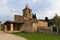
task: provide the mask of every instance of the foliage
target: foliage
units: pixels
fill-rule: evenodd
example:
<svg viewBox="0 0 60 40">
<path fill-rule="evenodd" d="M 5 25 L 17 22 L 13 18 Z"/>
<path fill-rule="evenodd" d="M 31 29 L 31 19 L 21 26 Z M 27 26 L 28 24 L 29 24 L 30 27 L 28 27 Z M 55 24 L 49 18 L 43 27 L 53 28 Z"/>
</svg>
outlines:
<svg viewBox="0 0 60 40">
<path fill-rule="evenodd" d="M 60 25 L 60 16 L 55 15 L 54 20 L 55 20 L 55 24 L 59 27 Z"/>
<path fill-rule="evenodd" d="M 49 21 L 48 17 L 45 17 L 45 21 L 48 22 L 49 22 Z"/>
</svg>

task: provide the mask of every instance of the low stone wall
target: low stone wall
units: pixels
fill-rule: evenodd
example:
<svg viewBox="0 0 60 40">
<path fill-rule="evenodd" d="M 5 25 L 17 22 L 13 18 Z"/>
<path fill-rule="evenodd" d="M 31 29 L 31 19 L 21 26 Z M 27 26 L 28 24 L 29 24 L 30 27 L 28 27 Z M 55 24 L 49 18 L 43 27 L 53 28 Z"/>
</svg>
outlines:
<svg viewBox="0 0 60 40">
<path fill-rule="evenodd" d="M 51 29 L 49 28 L 39 27 L 37 30 L 37 32 L 46 33 L 51 33 Z"/>
</svg>

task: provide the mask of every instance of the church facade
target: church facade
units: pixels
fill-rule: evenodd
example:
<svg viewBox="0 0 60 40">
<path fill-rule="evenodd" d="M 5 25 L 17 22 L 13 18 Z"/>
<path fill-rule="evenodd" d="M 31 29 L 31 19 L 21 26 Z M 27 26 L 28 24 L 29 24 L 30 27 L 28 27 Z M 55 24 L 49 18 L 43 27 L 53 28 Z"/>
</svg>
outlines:
<svg viewBox="0 0 60 40">
<path fill-rule="evenodd" d="M 23 15 L 22 16 L 20 15 L 14 15 L 14 21 L 6 21 L 4 24 L 5 32 L 39 32 L 48 33 L 52 33 L 52 29 L 54 29 L 52 27 L 48 27 L 48 22 L 40 20 L 38 20 L 36 19 L 36 15 L 34 15 L 33 16 L 32 11 L 28 6 L 27 4 L 26 6 L 23 10 Z M 56 27 L 56 31 L 53 33 L 58 33 L 58 27 Z"/>
</svg>

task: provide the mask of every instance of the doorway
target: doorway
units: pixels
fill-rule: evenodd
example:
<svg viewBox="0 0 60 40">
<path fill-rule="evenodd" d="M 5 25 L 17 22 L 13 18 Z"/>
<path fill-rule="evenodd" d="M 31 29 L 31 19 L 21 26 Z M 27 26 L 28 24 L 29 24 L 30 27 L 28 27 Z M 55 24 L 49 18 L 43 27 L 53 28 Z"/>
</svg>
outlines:
<svg viewBox="0 0 60 40">
<path fill-rule="evenodd" d="M 53 27 L 53 32 L 57 32 L 57 27 Z"/>
</svg>

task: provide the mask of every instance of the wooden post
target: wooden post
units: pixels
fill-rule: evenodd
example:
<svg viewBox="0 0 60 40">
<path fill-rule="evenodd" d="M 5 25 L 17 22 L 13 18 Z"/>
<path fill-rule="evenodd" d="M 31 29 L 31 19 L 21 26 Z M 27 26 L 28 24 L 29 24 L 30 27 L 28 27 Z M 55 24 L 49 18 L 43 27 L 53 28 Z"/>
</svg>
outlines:
<svg viewBox="0 0 60 40">
<path fill-rule="evenodd" d="M 13 24 L 11 24 L 10 27 L 10 31 L 13 32 Z"/>
</svg>

